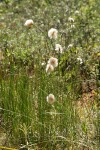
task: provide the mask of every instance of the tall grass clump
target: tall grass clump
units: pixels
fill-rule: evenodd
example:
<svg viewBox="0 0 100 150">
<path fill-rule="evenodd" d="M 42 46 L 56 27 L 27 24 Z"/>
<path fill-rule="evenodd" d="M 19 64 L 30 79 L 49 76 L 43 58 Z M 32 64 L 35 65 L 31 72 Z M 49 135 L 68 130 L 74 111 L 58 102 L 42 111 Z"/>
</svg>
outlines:
<svg viewBox="0 0 100 150">
<path fill-rule="evenodd" d="M 98 150 L 100 137 L 99 134 L 99 103 L 100 67 L 100 57 L 98 40 L 99 42 L 98 33 L 99 21 L 98 17 L 99 11 L 98 5 L 99 1 L 96 2 L 92 0 L 84 1 L 81 0 L 76 2 L 75 0 L 70 1 L 62 0 L 64 1 L 57 0 L 54 2 L 50 0 L 44 0 L 40 2 L 36 0 L 34 1 L 29 0 L 25 1 L 4 1 L 0 2 L 1 12 L 0 36 L 3 36 L 0 40 L 1 45 L 0 48 L 0 119 L 0 128 L 6 135 L 4 142 L 0 146 L 13 147 L 20 149 L 25 149 L 32 150 L 30 149 L 57 150 Z M 0 137 L 2 137 L 1 133 Z"/>
</svg>

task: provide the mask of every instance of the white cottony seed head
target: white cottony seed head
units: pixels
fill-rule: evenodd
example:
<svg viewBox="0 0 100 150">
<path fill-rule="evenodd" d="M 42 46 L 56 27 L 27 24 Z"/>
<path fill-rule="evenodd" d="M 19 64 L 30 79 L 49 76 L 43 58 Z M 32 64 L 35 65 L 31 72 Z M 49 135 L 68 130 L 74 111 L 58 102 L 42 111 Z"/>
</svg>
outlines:
<svg viewBox="0 0 100 150">
<path fill-rule="evenodd" d="M 58 65 L 58 59 L 53 57 L 52 57 L 48 60 L 48 64 L 52 65 L 53 67 L 57 67 Z"/>
<path fill-rule="evenodd" d="M 55 50 L 58 52 L 62 53 L 63 51 L 63 49 L 61 45 L 60 44 L 56 44 L 55 46 Z"/>
<path fill-rule="evenodd" d="M 55 101 L 55 96 L 53 94 L 49 94 L 47 97 L 47 101 L 49 104 L 53 104 Z"/>
<path fill-rule="evenodd" d="M 68 19 L 69 22 L 74 22 L 74 19 L 70 17 Z"/>
<path fill-rule="evenodd" d="M 28 27 L 31 27 L 33 25 L 33 21 L 34 20 L 30 19 L 26 21 L 24 25 Z"/>
<path fill-rule="evenodd" d="M 58 30 L 54 28 L 51 28 L 48 32 L 48 37 L 51 39 L 57 39 L 58 34 Z"/>
<path fill-rule="evenodd" d="M 50 74 L 53 70 L 54 72 L 54 68 L 51 64 L 47 64 L 46 69 L 46 73 Z"/>
</svg>

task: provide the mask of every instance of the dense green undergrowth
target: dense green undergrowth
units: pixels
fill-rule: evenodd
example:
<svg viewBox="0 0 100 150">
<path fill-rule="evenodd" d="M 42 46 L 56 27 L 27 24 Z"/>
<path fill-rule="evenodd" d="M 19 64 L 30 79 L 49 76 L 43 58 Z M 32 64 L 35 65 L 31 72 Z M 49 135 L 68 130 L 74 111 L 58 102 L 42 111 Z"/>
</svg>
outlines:
<svg viewBox="0 0 100 150">
<path fill-rule="evenodd" d="M 99 0 L 79 0 L 64 0 L 62 1 L 58 0 L 54 1 L 50 0 L 40 0 L 42 1 L 34 0 L 35 1 L 29 0 L 26 1 L 22 0 L 1 0 L 0 5 L 0 71 L 0 129 L 6 133 L 6 138 L 0 146 L 15 147 L 19 149 L 23 149 L 34 150 L 38 149 L 47 150 L 98 150 L 100 137 L 99 132 L 99 105 L 100 67 L 99 36 L 98 34 L 100 30 L 99 27 L 100 22 L 98 17 L 99 15 Z M 56 58 L 58 62 L 57 66 L 50 73 L 46 70 L 48 61 L 52 57 Z M 57 39 L 50 39 L 48 36 L 48 31 L 52 28 L 57 29 L 58 33 Z M 24 26 L 25 21 L 32 18 L 33 24 L 31 28 Z M 55 44 L 60 44 L 62 47 L 62 53 L 55 51 Z M 49 94 L 54 94 L 54 103 L 49 103 L 48 98 Z M 0 132 L 0 137 L 2 137 L 2 132 Z"/>
</svg>

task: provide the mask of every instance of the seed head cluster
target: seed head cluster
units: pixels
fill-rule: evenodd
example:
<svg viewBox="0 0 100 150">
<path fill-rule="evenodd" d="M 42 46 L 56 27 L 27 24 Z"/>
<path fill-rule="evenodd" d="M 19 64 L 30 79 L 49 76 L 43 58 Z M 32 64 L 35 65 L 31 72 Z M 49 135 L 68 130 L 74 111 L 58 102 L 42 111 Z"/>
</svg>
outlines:
<svg viewBox="0 0 100 150">
<path fill-rule="evenodd" d="M 24 25 L 28 27 L 32 27 L 33 23 L 33 21 L 34 20 L 30 19 L 26 21 Z"/>
<path fill-rule="evenodd" d="M 56 44 L 55 46 L 55 50 L 60 53 L 64 52 L 63 51 L 63 49 L 61 45 L 60 44 Z"/>
<path fill-rule="evenodd" d="M 52 57 L 48 60 L 48 64 L 52 65 L 54 68 L 58 66 L 58 59 L 53 57 Z"/>
<path fill-rule="evenodd" d="M 54 67 L 50 64 L 47 64 L 46 69 L 46 73 L 50 74 L 50 73 L 54 71 Z"/>
<path fill-rule="evenodd" d="M 58 35 L 58 33 L 57 29 L 53 28 L 51 28 L 48 32 L 48 37 L 51 39 L 57 39 Z"/>
<path fill-rule="evenodd" d="M 71 17 L 69 17 L 68 20 L 70 22 L 74 22 L 74 19 Z"/>
<path fill-rule="evenodd" d="M 47 97 L 47 101 L 49 104 L 53 104 L 55 101 L 55 96 L 53 94 L 49 94 Z"/>
<path fill-rule="evenodd" d="M 54 71 L 54 68 L 58 66 L 58 59 L 54 57 L 50 57 L 50 58 L 47 63 L 46 68 L 46 73 L 50 74 L 50 73 Z M 51 39 L 57 39 L 58 35 L 58 30 L 54 28 L 51 28 L 48 32 L 48 37 Z M 48 100 L 46 101 L 50 104 L 53 104 L 55 101 L 55 96 L 53 94 L 49 94 L 46 99 Z M 30 19 L 26 21 L 24 25 L 25 26 L 30 28 L 30 26 L 31 28 L 33 24 L 33 20 L 31 19 Z M 56 44 L 55 46 L 55 50 L 58 52 L 62 53 L 63 51 L 63 49 L 61 45 L 60 44 Z M 44 65 L 43 63 L 42 65 Z"/>
</svg>

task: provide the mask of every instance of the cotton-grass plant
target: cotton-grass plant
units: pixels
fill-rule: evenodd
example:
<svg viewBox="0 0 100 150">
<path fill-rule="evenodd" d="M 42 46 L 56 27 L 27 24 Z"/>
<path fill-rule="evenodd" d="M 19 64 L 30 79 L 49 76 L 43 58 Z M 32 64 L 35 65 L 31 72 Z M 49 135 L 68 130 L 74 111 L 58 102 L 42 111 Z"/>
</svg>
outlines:
<svg viewBox="0 0 100 150">
<path fill-rule="evenodd" d="M 56 44 L 55 47 L 55 51 L 57 51 L 59 53 L 63 53 L 63 49 L 61 45 L 60 44 Z"/>
<path fill-rule="evenodd" d="M 58 59 L 53 57 L 52 57 L 48 60 L 48 64 L 52 65 L 54 68 L 58 66 Z"/>
<path fill-rule="evenodd" d="M 57 39 L 58 35 L 58 30 L 54 28 L 51 28 L 48 32 L 48 37 L 51 39 Z"/>
<path fill-rule="evenodd" d="M 48 61 L 48 63 L 46 67 L 46 73 L 50 74 L 50 73 L 54 71 L 54 68 L 58 66 L 58 59 L 53 57 L 51 57 Z"/>
<path fill-rule="evenodd" d="M 46 98 L 47 102 L 50 104 L 54 104 L 55 100 L 55 96 L 53 94 L 49 94 Z"/>
<path fill-rule="evenodd" d="M 54 66 L 50 64 L 47 64 L 46 69 L 46 73 L 50 74 L 50 73 L 54 71 Z"/>
<path fill-rule="evenodd" d="M 80 120 L 77 110 L 77 101 L 80 95 L 77 91 L 77 88 L 82 81 L 82 78 L 79 70 L 80 68 L 79 64 L 83 62 L 79 56 L 87 55 L 86 51 L 89 48 L 89 52 L 91 53 L 90 43 L 89 35 L 85 34 L 85 30 L 83 26 L 84 20 L 86 16 L 90 13 L 90 11 L 86 14 L 83 20 L 81 15 L 78 21 L 78 13 L 75 13 L 75 10 L 68 8 L 68 14 L 66 16 L 66 11 L 65 0 L 59 5 L 57 0 L 55 2 L 57 5 L 47 5 L 39 1 L 38 3 L 42 4 L 40 8 L 36 9 L 32 9 L 32 14 L 30 9 L 35 2 L 31 1 L 30 4 L 28 0 L 24 2 L 28 4 L 24 11 L 23 16 L 29 11 L 31 17 L 35 20 L 36 29 L 41 28 L 43 29 L 43 32 L 31 28 L 33 24 L 33 20 L 27 20 L 25 23 L 25 27 L 31 29 L 27 31 L 27 35 L 23 31 L 23 27 L 17 28 L 11 26 L 11 32 L 6 34 L 7 38 L 7 48 L 5 47 L 6 43 L 5 41 L 3 41 L 4 47 L 5 52 L 10 50 L 9 43 L 15 39 L 15 44 L 13 48 L 13 54 L 15 54 L 17 48 L 21 49 L 23 52 L 24 50 L 28 51 L 26 57 L 29 58 L 23 61 L 27 64 L 16 65 L 17 62 L 12 63 L 14 59 L 13 57 L 9 57 L 10 65 L 6 68 L 10 70 L 8 75 L 5 68 L 3 80 L 0 74 L 0 103 L 4 109 L 2 109 L 2 114 L 5 127 L 9 133 L 12 144 L 14 140 L 15 145 L 19 144 L 18 148 L 19 147 L 29 149 L 35 149 L 37 145 L 37 149 L 50 150 L 66 149 L 71 150 L 89 149 L 94 150 L 95 141 L 91 140 L 95 138 L 95 136 L 88 135 L 88 130 L 91 131 L 91 127 L 94 123 L 93 116 L 94 111 L 92 107 L 92 121 L 90 114 L 90 108 L 87 108 L 87 115 L 91 121 L 87 123 L 91 125 L 89 127 L 87 124 L 86 115 L 81 116 L 84 120 Z M 67 27 L 74 27 L 78 29 L 74 32 L 70 32 Z M 86 42 L 84 38 L 81 41 L 80 35 L 84 35 L 88 37 Z M 28 38 L 31 39 L 28 48 L 25 43 L 28 42 Z M 79 55 L 77 49 L 80 45 L 82 46 Z M 20 13 L 18 13 L 17 19 L 22 19 L 22 15 L 20 18 Z M 46 69 L 44 63 L 43 66 L 41 62 L 46 62 L 47 64 Z M 86 24 L 86 32 L 89 28 L 89 23 L 88 26 Z M 75 0 L 73 3 L 77 11 Z M 34 15 L 34 10 L 38 10 L 35 12 L 39 15 Z M 31 69 L 33 71 L 30 79 L 30 73 Z M 79 12 L 83 12 L 83 4 L 81 10 L 82 11 L 78 10 Z M 62 46 L 68 50 L 66 51 L 63 50 Z M 64 68 L 61 64 L 61 60 L 64 64 Z M 70 6 L 72 6 L 72 2 L 69 1 Z M 55 26 L 55 28 L 51 28 L 48 26 Z M 31 54 L 33 57 L 27 57 Z M 27 73 L 27 67 L 30 71 Z M 47 6 L 43 10 L 44 5 Z M 58 6 L 57 10 L 54 6 Z M 48 10 L 48 14 L 44 13 Z M 60 32 L 58 36 L 58 28 Z M 41 32 L 37 35 L 37 31 Z M 6 22 L 8 18 L 9 19 L 6 15 Z M 27 36 L 28 33 L 32 36 Z M 33 48 L 32 54 L 30 52 Z M 28 68 L 30 65 L 32 69 Z M 63 11 L 61 5 L 63 5 Z M 51 12 L 51 6 L 53 7 Z M 69 16 L 75 16 L 70 18 Z M 54 17 L 56 19 L 50 19 Z M 83 21 L 81 25 L 81 23 L 81 19 Z M 31 43 L 32 47 L 29 47 Z M 32 61 L 32 67 L 31 65 L 31 59 Z M 58 69 L 56 74 L 56 68 Z M 29 63 L 27 60 L 30 59 Z M 68 20 L 67 16 L 68 15 L 69 19 Z M 51 17 L 48 19 L 49 15 Z M 86 46 L 86 50 L 85 49 L 85 44 Z M 59 69 L 57 68 L 59 65 Z M 49 76 L 46 74 L 50 74 Z"/>
<path fill-rule="evenodd" d="M 32 27 L 33 23 L 33 21 L 34 20 L 30 19 L 26 21 L 24 25 L 24 26 L 28 27 Z"/>
<path fill-rule="evenodd" d="M 73 23 L 74 22 L 74 18 L 70 17 L 69 16 L 68 21 Z"/>
</svg>

